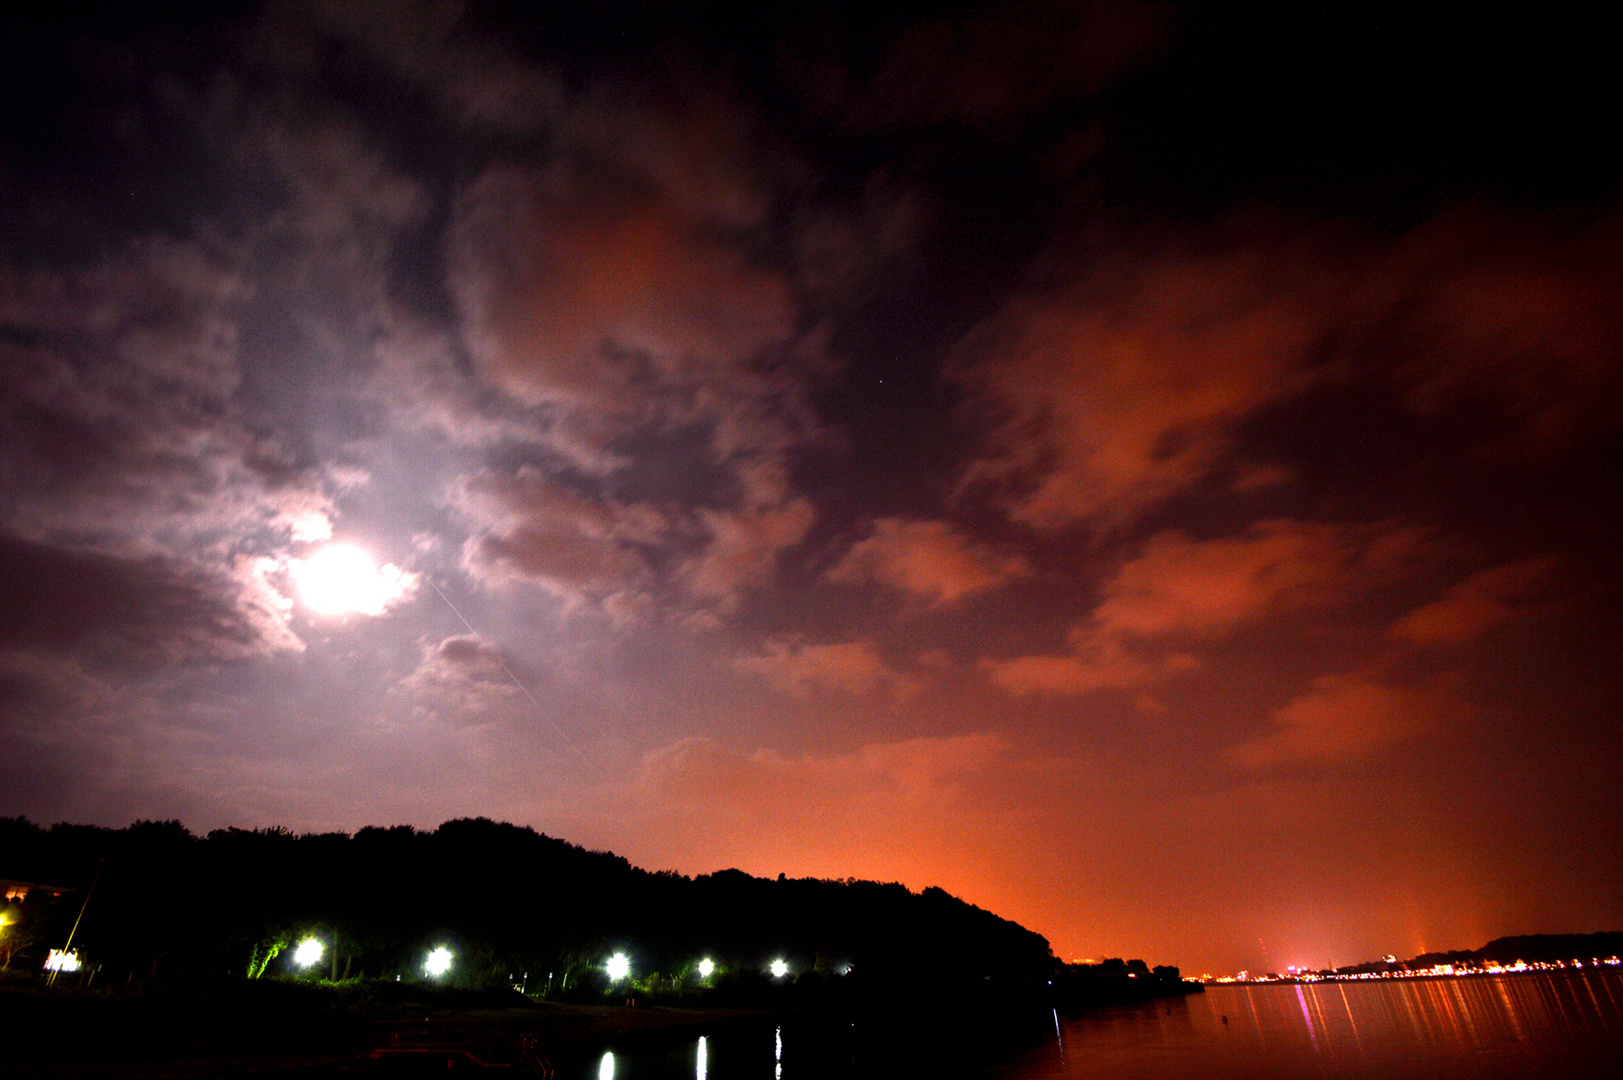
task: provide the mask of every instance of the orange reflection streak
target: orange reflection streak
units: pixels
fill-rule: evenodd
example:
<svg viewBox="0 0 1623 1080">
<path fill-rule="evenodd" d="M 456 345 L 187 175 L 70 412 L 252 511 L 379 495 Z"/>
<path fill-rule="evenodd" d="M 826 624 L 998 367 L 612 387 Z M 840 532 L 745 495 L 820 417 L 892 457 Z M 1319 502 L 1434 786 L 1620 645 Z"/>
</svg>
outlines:
<svg viewBox="0 0 1623 1080">
<path fill-rule="evenodd" d="M 1493 987 L 1502 1006 L 1502 1012 L 1508 1018 L 1510 1028 L 1517 1042 L 1526 1043 L 1529 1038 L 1522 1021 L 1520 1013 L 1505 984 L 1507 980 L 1501 977 L 1493 979 Z"/>
<path fill-rule="evenodd" d="M 1599 1002 L 1595 995 L 1591 981 L 1588 977 L 1584 977 L 1580 980 L 1584 989 L 1595 1008 L 1595 1015 L 1599 1016 L 1603 1015 L 1603 1011 Z"/>
<path fill-rule="evenodd" d="M 1541 987 L 1541 997 L 1553 1002 L 1555 1008 L 1547 1010 L 1556 1014 L 1563 1025 L 1571 1023 L 1566 1002 L 1562 1000 L 1560 989 L 1553 981 Z"/>
<path fill-rule="evenodd" d="M 1349 1026 L 1354 1036 L 1355 1045 L 1362 1051 L 1362 1036 L 1352 1012 L 1351 1004 L 1347 998 L 1345 986 L 1338 983 L 1337 987 Z"/>
<path fill-rule="evenodd" d="M 1536 1022 L 1536 1026 L 1540 1031 L 1548 1029 L 1551 1025 L 1549 1009 L 1544 986 L 1535 984 L 1530 990 L 1527 985 L 1517 984 L 1517 998 L 1523 1005 L 1524 1015 L 1528 1015 L 1531 1020 Z"/>
<path fill-rule="evenodd" d="M 1474 1048 L 1480 1046 L 1482 1042 L 1477 1029 L 1475 1015 L 1465 998 L 1462 985 L 1456 980 L 1451 980 L 1443 991 L 1444 1005 L 1448 1012 L 1461 1043 L 1468 1042 Z"/>
<path fill-rule="evenodd" d="M 1402 1007 L 1410 1029 L 1410 1034 L 1415 1038 L 1423 1042 L 1429 1042 L 1428 1035 L 1418 1009 L 1418 1003 L 1410 993 L 1402 992 L 1407 988 L 1399 988 L 1398 1000 Z"/>
<path fill-rule="evenodd" d="M 1623 1012 L 1618 1005 L 1617 994 L 1613 994 L 1612 989 L 1612 984 L 1615 983 L 1615 979 L 1605 979 L 1600 979 L 1600 988 L 1607 992 L 1607 998 L 1608 1002 L 1612 1002 L 1612 1013 Z"/>
</svg>

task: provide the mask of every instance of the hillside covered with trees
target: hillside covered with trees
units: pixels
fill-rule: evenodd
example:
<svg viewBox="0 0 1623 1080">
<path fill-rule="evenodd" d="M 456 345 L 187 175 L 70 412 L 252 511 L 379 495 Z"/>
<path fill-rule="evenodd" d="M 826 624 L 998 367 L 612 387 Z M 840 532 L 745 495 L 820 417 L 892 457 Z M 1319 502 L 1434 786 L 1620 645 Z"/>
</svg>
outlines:
<svg viewBox="0 0 1623 1080">
<path fill-rule="evenodd" d="M 901 885 L 849 880 L 760 879 L 733 869 L 696 877 L 640 870 L 618 855 L 591 851 L 522 827 L 479 819 L 454 820 L 426 832 L 405 826 L 298 836 L 284 829 L 220 830 L 196 837 L 177 822 L 141 822 L 119 829 L 59 824 L 45 828 L 17 818 L 0 820 L 0 878 L 73 890 L 54 896 L 40 887 L 8 905 L 7 962 L 13 971 L 38 970 L 48 947 L 60 947 L 84 905 L 73 945 L 102 985 L 175 977 L 246 978 L 292 974 L 297 943 L 313 936 L 325 947 L 309 974 L 332 978 L 425 979 L 424 961 L 432 949 L 447 948 L 454 959 L 441 981 L 458 986 L 517 986 L 549 996 L 602 995 L 608 987 L 606 960 L 618 951 L 631 963 L 626 985 L 673 996 L 770 979 L 770 962 L 781 958 L 796 979 L 832 977 L 851 971 L 881 976 L 1044 979 L 1058 967 L 1044 937 L 932 887 L 918 894 Z M 708 977 L 699 972 L 705 957 L 716 966 Z"/>
</svg>

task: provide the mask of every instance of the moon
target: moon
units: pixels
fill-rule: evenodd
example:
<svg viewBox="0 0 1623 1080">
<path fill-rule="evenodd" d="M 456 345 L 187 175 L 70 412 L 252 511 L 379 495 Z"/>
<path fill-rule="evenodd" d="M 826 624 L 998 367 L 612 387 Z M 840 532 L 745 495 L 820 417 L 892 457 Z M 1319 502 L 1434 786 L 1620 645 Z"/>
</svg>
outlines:
<svg viewBox="0 0 1623 1080">
<path fill-rule="evenodd" d="M 331 616 L 358 614 L 373 616 L 381 615 L 392 603 L 404 596 L 411 584 L 411 577 L 392 564 L 379 567 L 369 554 L 357 546 L 346 544 L 330 544 L 321 548 L 305 559 L 292 561 L 291 570 L 300 600 L 309 609 L 317 614 Z"/>
</svg>

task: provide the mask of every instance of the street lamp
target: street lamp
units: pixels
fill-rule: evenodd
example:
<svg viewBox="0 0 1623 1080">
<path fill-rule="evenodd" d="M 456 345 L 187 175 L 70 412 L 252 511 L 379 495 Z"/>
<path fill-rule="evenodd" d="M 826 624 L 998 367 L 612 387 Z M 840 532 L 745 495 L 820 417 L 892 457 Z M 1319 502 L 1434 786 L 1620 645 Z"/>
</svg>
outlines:
<svg viewBox="0 0 1623 1080">
<path fill-rule="evenodd" d="M 424 970 L 431 977 L 437 979 L 445 975 L 449 970 L 451 966 L 453 955 L 447 947 L 441 946 L 432 950 L 427 956 L 424 962 Z"/>
<path fill-rule="evenodd" d="M 628 976 L 630 972 L 630 960 L 623 952 L 616 952 L 608 961 L 606 965 L 606 971 L 612 983 Z"/>
</svg>

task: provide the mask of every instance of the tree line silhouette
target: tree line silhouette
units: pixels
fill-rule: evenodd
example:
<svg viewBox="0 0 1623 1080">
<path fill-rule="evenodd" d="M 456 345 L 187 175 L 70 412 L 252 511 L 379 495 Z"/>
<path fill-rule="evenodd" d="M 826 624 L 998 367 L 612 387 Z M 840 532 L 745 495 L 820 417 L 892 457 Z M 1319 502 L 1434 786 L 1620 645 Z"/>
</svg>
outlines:
<svg viewBox="0 0 1623 1080">
<path fill-rule="evenodd" d="M 518 986 L 535 995 L 600 997 L 610 988 L 604 962 L 615 952 L 625 953 L 632 967 L 626 988 L 674 996 L 743 981 L 770 985 L 769 962 L 782 958 L 797 981 L 861 974 L 1045 980 L 1059 967 L 1044 937 L 932 887 L 916 893 L 900 884 L 850 880 L 756 878 L 735 869 L 695 877 L 640 870 L 618 855 L 589 850 L 526 828 L 482 818 L 451 820 L 432 830 L 368 827 L 353 833 L 295 834 L 286 829 L 221 829 L 196 837 L 177 821 L 141 821 L 122 829 L 63 824 L 41 827 L 22 818 L 0 819 L 0 876 L 72 890 L 54 897 L 44 888 L 7 903 L 6 962 L 14 970 L 38 970 L 47 948 L 61 946 L 82 907 L 73 945 L 101 985 L 169 978 L 255 978 L 298 973 L 291 960 L 299 941 L 311 936 L 323 943 L 323 956 L 303 977 L 428 980 L 422 964 L 431 948 L 446 947 L 455 959 L 440 981 L 463 987 Z M 717 966 L 707 979 L 697 969 L 703 957 Z"/>
</svg>

